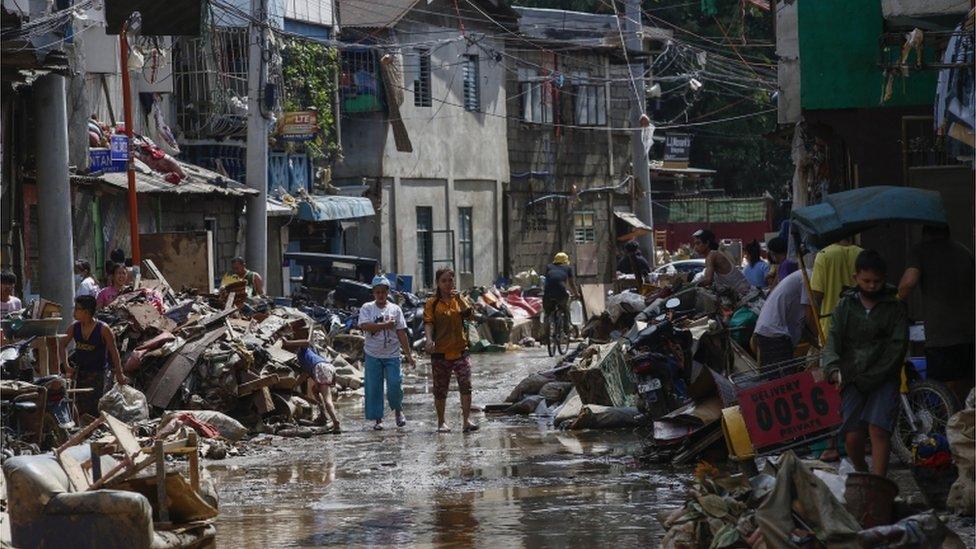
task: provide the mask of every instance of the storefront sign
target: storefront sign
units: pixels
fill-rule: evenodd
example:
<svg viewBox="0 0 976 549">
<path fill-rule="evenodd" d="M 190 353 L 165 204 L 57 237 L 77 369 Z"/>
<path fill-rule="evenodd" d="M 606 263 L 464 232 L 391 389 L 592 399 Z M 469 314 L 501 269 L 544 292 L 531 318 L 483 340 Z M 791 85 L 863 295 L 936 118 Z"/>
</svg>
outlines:
<svg viewBox="0 0 976 549">
<path fill-rule="evenodd" d="M 288 141 L 309 141 L 314 139 L 318 130 L 317 121 L 317 113 L 314 111 L 300 111 L 296 112 L 286 112 L 283 118 L 281 135 L 283 140 Z"/>
<path fill-rule="evenodd" d="M 687 167 L 690 156 L 690 150 L 692 142 L 692 135 L 683 133 L 668 133 L 665 138 L 665 148 L 664 159 L 665 163 L 682 163 Z"/>
<path fill-rule="evenodd" d="M 743 390 L 738 393 L 740 409 L 753 445 L 758 449 L 792 441 L 806 436 L 830 430 L 841 423 L 841 401 L 838 389 L 826 382 L 816 382 L 810 372 L 801 372 Z"/>
</svg>

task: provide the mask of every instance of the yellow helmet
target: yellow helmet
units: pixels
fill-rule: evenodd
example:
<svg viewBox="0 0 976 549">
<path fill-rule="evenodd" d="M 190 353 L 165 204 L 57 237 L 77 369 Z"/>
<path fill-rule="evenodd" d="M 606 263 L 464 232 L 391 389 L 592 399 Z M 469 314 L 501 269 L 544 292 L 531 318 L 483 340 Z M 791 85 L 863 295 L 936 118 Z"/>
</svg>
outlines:
<svg viewBox="0 0 976 549">
<path fill-rule="evenodd" d="M 557 265 L 565 265 L 569 264 L 570 260 L 569 256 L 565 252 L 560 252 L 556 254 L 554 258 L 553 263 Z"/>
</svg>

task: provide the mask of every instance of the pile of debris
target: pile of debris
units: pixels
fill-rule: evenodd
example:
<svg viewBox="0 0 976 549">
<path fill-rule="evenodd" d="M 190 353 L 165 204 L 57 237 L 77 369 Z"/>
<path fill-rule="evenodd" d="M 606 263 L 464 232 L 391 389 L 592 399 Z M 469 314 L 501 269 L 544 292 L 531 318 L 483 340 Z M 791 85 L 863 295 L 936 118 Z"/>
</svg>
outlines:
<svg viewBox="0 0 976 549">
<path fill-rule="evenodd" d="M 161 276 L 155 281 L 146 281 L 143 288 L 122 294 L 96 316 L 107 323 L 114 333 L 130 384 L 144 393 L 154 415 L 169 410 L 210 410 L 226 414 L 254 430 L 294 428 L 300 422 L 310 424 L 318 419 L 311 386 L 294 353 L 284 348 L 288 340 L 306 340 L 314 351 L 332 362 L 336 370 L 336 385 L 339 390 L 356 390 L 362 387 L 363 336 L 352 333 L 328 334 L 306 314 L 294 308 L 278 306 L 264 297 L 245 298 L 243 288 L 226 287 L 212 295 L 174 294 Z"/>
<path fill-rule="evenodd" d="M 934 511 L 915 508 L 894 499 L 896 487 L 885 496 L 882 490 L 863 481 L 872 475 L 853 473 L 845 474 L 822 462 L 801 460 L 790 450 L 767 462 L 763 472 L 750 478 L 740 475 L 728 475 L 706 462 L 699 462 L 682 506 L 657 518 L 668 531 L 662 541 L 663 548 L 706 547 L 718 548 L 735 547 L 964 547 L 962 543 Z"/>
</svg>

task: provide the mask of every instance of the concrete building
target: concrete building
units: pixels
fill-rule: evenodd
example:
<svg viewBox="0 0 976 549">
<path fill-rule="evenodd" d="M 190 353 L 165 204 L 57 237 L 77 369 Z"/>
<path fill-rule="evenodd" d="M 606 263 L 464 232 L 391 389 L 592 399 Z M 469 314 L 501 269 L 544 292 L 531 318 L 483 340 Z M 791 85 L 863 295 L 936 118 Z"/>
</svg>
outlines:
<svg viewBox="0 0 976 549">
<path fill-rule="evenodd" d="M 618 22 L 614 16 L 558 10 L 517 7 L 520 34 L 527 36 L 536 47 L 514 48 L 507 62 L 508 155 L 512 181 L 505 191 L 506 237 L 505 272 L 511 274 L 530 269 L 543 270 L 557 251 L 569 252 L 581 282 L 610 282 L 615 271 L 617 244 L 648 232 L 649 228 L 633 215 L 635 190 L 629 132 L 621 129 L 630 126 L 633 95 Z M 661 47 L 670 34 L 660 29 L 644 27 L 644 51 L 630 51 L 628 57 L 646 56 Z"/>
<path fill-rule="evenodd" d="M 379 4 L 365 0 L 339 0 L 339 20 L 343 40 L 361 42 L 364 48 L 342 50 L 341 104 L 342 160 L 335 166 L 334 183 L 339 186 L 368 184 L 377 214 L 371 225 L 362 223 L 356 236 L 357 255 L 378 257 L 384 270 L 413 277 L 414 288 L 431 287 L 436 268 L 453 265 L 462 287 L 492 283 L 502 269 L 502 192 L 510 177 L 506 132 L 505 44 L 497 36 L 511 29 L 517 15 L 498 0 L 480 0 L 459 19 L 451 1 L 389 0 Z M 392 55 L 393 71 L 381 69 L 379 44 Z"/>
</svg>

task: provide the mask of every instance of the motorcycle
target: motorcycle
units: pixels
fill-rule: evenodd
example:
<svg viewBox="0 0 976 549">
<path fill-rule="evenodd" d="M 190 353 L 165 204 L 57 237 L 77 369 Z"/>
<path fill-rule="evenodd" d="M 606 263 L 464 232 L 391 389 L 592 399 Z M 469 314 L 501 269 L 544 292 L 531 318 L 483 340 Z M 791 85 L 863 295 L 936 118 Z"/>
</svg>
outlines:
<svg viewBox="0 0 976 549">
<path fill-rule="evenodd" d="M 70 431 L 76 428 L 75 412 L 70 394 L 78 391 L 71 388 L 71 381 L 58 374 L 34 377 L 34 368 L 30 361 L 29 346 L 35 338 L 31 338 L 0 348 L 0 371 L 3 379 L 0 390 L 6 404 L 2 413 L 5 427 L 10 426 L 10 430 L 4 432 L 4 437 L 31 438 L 42 449 L 56 448 L 68 439 Z"/>
<path fill-rule="evenodd" d="M 628 336 L 632 350 L 636 353 L 629 361 L 637 382 L 638 407 L 653 419 L 659 418 L 683 405 L 688 399 L 689 366 L 692 340 L 689 332 L 676 327 L 676 323 L 691 311 L 679 311 L 680 299 L 673 298 L 666 302 L 666 312 L 655 317 L 649 326 Z"/>
</svg>

